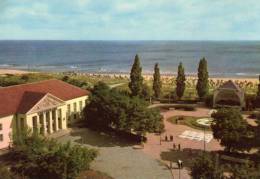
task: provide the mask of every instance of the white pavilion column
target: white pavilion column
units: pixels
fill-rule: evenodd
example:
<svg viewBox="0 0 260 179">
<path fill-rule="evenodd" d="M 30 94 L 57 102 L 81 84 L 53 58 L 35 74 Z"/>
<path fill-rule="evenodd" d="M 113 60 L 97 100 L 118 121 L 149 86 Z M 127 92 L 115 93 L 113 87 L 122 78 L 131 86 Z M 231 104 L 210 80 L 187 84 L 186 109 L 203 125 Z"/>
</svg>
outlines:
<svg viewBox="0 0 260 179">
<path fill-rule="evenodd" d="M 54 117 L 53 115 L 54 119 L 53 117 L 54 123 L 55 124 L 54 127 L 55 127 L 54 131 L 58 131 L 59 130 L 58 126 L 58 122 L 57 109 L 55 109 L 54 112 Z"/>
<path fill-rule="evenodd" d="M 35 132 L 40 133 L 40 128 L 39 115 L 37 115 L 32 118 L 33 128 L 33 132 L 35 133 L 37 133 Z M 34 119 L 37 119 L 36 120 L 36 124 L 34 127 Z M 34 118 L 34 117 L 35 117 L 36 118 Z"/>
<path fill-rule="evenodd" d="M 52 115 L 52 111 L 49 111 L 49 132 L 50 134 L 53 133 L 53 122 Z"/>
<path fill-rule="evenodd" d="M 43 122 L 42 120 L 43 124 L 42 122 L 43 130 L 43 135 L 46 135 L 47 131 L 47 125 L 46 125 L 47 123 L 46 119 L 47 121 L 46 116 L 46 112 L 43 112 Z"/>
</svg>

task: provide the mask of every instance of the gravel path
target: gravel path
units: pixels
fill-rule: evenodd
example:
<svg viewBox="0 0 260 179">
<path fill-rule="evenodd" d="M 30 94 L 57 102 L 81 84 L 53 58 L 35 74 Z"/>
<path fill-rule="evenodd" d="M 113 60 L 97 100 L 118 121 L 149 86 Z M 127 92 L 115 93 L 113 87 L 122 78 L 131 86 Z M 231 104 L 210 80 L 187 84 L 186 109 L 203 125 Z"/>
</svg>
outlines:
<svg viewBox="0 0 260 179">
<path fill-rule="evenodd" d="M 145 154 L 142 150 L 134 149 L 132 148 L 134 144 L 130 144 L 123 140 L 118 138 L 109 136 L 103 133 L 99 133 L 86 129 L 74 129 L 70 135 L 64 136 L 58 139 L 62 142 L 70 141 L 74 144 L 79 144 L 89 147 L 98 149 L 99 154 L 95 161 L 92 163 L 91 167 L 93 170 L 97 170 L 106 173 L 110 176 L 116 179 L 171 179 L 172 177 L 171 173 L 166 166 L 149 155 Z"/>
</svg>

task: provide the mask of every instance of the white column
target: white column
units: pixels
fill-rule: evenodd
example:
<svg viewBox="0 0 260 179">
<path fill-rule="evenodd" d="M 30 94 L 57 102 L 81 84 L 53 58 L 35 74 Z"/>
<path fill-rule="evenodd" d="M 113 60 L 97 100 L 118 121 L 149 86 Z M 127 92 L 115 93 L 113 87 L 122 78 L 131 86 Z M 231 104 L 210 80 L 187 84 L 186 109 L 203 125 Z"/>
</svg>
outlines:
<svg viewBox="0 0 260 179">
<path fill-rule="evenodd" d="M 53 133 L 53 122 L 52 115 L 52 111 L 49 111 L 49 132 L 50 134 Z"/>
<path fill-rule="evenodd" d="M 55 126 L 55 131 L 58 131 L 59 130 L 58 126 L 58 122 L 57 109 L 55 109 L 54 112 L 54 119 L 53 117 L 55 125 L 54 128 Z"/>
<path fill-rule="evenodd" d="M 43 130 L 43 135 L 46 135 L 47 131 L 46 121 L 47 123 L 46 118 L 46 112 L 43 112 L 43 124 L 42 122 Z"/>
</svg>

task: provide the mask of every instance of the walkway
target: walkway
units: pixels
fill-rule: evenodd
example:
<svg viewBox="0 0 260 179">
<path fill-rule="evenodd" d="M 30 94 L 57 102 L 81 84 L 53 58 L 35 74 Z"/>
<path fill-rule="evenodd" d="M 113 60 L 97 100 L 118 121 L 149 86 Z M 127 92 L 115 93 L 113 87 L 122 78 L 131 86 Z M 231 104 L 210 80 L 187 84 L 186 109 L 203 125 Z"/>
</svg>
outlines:
<svg viewBox="0 0 260 179">
<path fill-rule="evenodd" d="M 109 86 L 111 89 L 121 86 L 125 85 L 127 83 L 116 83 L 118 84 L 109 85 Z"/>
<path fill-rule="evenodd" d="M 58 139 L 62 142 L 70 141 L 74 144 L 81 144 L 85 146 L 98 149 L 99 154 L 96 160 L 92 163 L 91 167 L 93 170 L 97 170 L 106 173 L 110 176 L 116 179 L 172 179 L 172 175 L 165 165 L 153 158 L 141 151 L 143 150 L 136 150 L 131 147 L 135 144 L 130 144 L 123 140 L 116 137 L 109 136 L 103 133 L 96 132 L 86 129 L 74 129 L 70 135 L 64 136 Z"/>
<path fill-rule="evenodd" d="M 165 163 L 169 165 L 169 158 L 171 158 L 172 153 L 173 143 L 177 144 L 176 145 L 180 144 L 182 149 L 193 149 L 198 150 L 196 149 L 203 150 L 204 148 L 204 142 L 200 141 L 185 139 L 179 137 L 183 132 L 187 130 L 197 132 L 202 132 L 199 130 L 197 130 L 184 125 L 176 125 L 171 123 L 166 120 L 167 119 L 173 116 L 177 116 L 181 115 L 185 116 L 204 117 L 209 116 L 209 109 L 203 108 L 197 108 L 197 110 L 195 111 L 187 111 L 175 110 L 171 110 L 164 112 L 160 113 L 162 114 L 164 118 L 165 130 L 166 131 L 161 137 L 163 139 L 165 135 L 172 135 L 173 137 L 173 141 L 174 142 L 169 142 L 162 141 L 161 146 L 160 143 L 160 135 L 150 134 L 147 135 L 148 139 L 148 141 L 145 145 L 143 151 L 156 159 L 160 159 L 164 161 Z M 214 139 L 213 139 L 208 143 L 206 143 L 206 150 L 210 151 L 215 150 L 219 150 L 223 148 L 219 145 L 219 142 Z M 181 170 L 181 179 L 190 179 L 189 171 L 185 168 Z M 179 178 L 179 170 L 177 169 L 173 169 L 173 172 L 174 178 Z M 206 133 L 210 133 L 212 132 L 208 132 Z"/>
</svg>

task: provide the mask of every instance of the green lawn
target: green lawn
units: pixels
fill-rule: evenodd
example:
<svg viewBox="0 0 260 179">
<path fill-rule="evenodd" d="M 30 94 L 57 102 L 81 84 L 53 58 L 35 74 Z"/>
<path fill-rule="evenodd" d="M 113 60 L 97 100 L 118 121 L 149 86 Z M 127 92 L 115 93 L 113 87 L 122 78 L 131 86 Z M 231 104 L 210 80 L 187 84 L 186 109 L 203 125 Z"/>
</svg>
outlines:
<svg viewBox="0 0 260 179">
<path fill-rule="evenodd" d="M 167 121 L 168 121 L 173 124 L 176 124 L 176 120 L 180 118 L 181 117 L 184 119 L 182 120 L 178 120 L 178 124 L 186 125 L 195 129 L 204 130 L 205 127 L 205 130 L 210 131 L 211 131 L 211 128 L 206 126 L 201 125 L 196 122 L 197 120 L 202 118 L 204 117 L 199 117 L 183 116 L 174 116 L 172 117 L 167 119 Z"/>
</svg>

